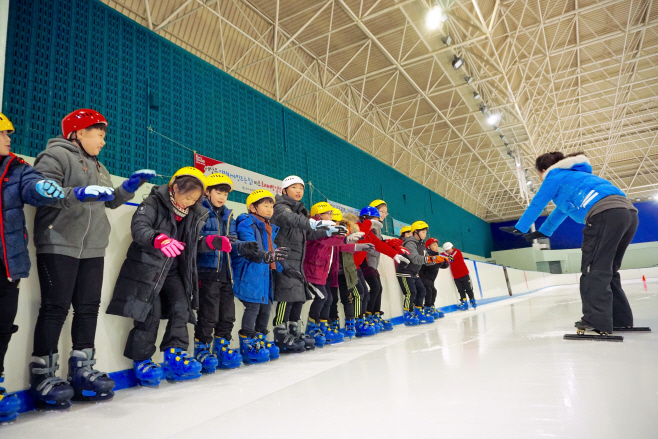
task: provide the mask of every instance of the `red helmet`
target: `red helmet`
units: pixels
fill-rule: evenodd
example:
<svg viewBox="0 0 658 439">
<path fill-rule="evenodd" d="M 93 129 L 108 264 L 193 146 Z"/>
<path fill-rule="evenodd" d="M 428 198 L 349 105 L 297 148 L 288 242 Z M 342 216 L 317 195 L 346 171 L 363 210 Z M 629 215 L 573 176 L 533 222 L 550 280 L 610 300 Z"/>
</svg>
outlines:
<svg viewBox="0 0 658 439">
<path fill-rule="evenodd" d="M 64 138 L 69 139 L 72 133 L 99 123 L 104 123 L 107 127 L 108 123 L 103 114 L 91 109 L 78 109 L 65 116 L 62 121 L 62 131 Z"/>
<path fill-rule="evenodd" d="M 425 243 L 425 247 L 428 248 L 432 245 L 430 244 L 437 243 L 437 245 L 439 241 L 437 239 L 433 238 L 429 238 Z"/>
</svg>

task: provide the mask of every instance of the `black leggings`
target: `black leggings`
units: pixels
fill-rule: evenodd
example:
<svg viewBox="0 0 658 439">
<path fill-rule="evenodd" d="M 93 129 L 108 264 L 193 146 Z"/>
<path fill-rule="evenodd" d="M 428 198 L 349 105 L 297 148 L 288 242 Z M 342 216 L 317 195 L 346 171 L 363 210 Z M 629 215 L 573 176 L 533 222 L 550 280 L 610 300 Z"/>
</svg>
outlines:
<svg viewBox="0 0 658 439">
<path fill-rule="evenodd" d="M 0 376 L 4 370 L 4 360 L 12 334 L 18 330 L 18 326 L 14 325 L 14 320 L 17 312 L 19 291 L 18 287 L 19 281 L 10 282 L 4 275 L 5 267 L 0 260 L 0 268 L 2 275 L 0 275 Z"/>
<path fill-rule="evenodd" d="M 104 258 L 77 259 L 72 257 L 55 254 L 37 254 L 37 267 L 41 290 L 41 304 L 34 334 L 34 345 L 33 356 L 44 356 L 58 352 L 59 337 L 70 307 L 73 306 L 74 312 L 71 331 L 73 346 L 73 350 L 80 350 L 94 347 L 94 343 L 101 295 L 104 265 Z"/>
<path fill-rule="evenodd" d="M 413 311 L 414 306 L 419 307 L 423 307 L 426 293 L 424 285 L 420 278 L 416 276 L 417 277 L 398 277 L 398 280 L 404 296 L 405 296 L 403 309 L 406 311 Z"/>
<path fill-rule="evenodd" d="M 289 321 L 298 322 L 301 318 L 301 314 L 303 306 L 305 302 L 281 302 L 281 301 L 277 303 L 275 316 L 273 322 L 273 326 L 277 326 L 285 323 Z"/>
<path fill-rule="evenodd" d="M 425 300 L 425 306 L 430 307 L 434 306 L 437 295 L 437 291 L 434 284 L 433 280 L 426 278 L 422 278 L 422 282 L 424 286 L 426 291 Z"/>
<path fill-rule="evenodd" d="M 168 320 L 165 332 L 159 350 L 164 351 L 169 348 L 180 348 L 185 351 L 189 348 L 189 335 L 187 325 L 190 320 L 190 301 L 186 293 L 181 276 L 177 269 L 172 269 L 168 274 L 164 284 L 159 294 L 155 299 L 151 311 L 143 322 L 134 321 L 134 328 L 130 331 L 124 352 L 124 356 L 135 361 L 142 361 L 152 357 L 156 350 L 155 344 L 162 313 L 162 300 L 166 301 L 168 310 L 167 318 Z"/>
<path fill-rule="evenodd" d="M 323 307 L 323 312 L 321 316 L 322 319 L 327 319 L 332 322 L 337 320 L 339 318 L 338 311 L 338 304 L 340 300 L 339 293 L 339 288 L 331 286 L 329 288 L 331 292 L 332 296 L 332 302 L 329 309 L 327 316 L 325 317 L 325 310 Z"/>
<path fill-rule="evenodd" d="M 461 300 L 465 300 L 467 294 L 470 300 L 474 300 L 474 296 L 471 279 L 469 274 L 460 278 L 454 280 L 458 290 Z"/>
<path fill-rule="evenodd" d="M 205 343 L 210 343 L 213 339 L 213 330 L 216 337 L 223 338 L 230 340 L 235 320 L 235 311 L 234 296 L 231 283 L 206 280 L 199 280 L 199 310 L 197 311 L 198 321 L 195 327 L 195 339 Z"/>
<path fill-rule="evenodd" d="M 376 270 L 372 270 L 368 276 L 364 275 L 365 282 L 369 288 L 369 299 L 366 310 L 369 313 L 373 314 L 381 311 L 381 304 L 382 286 L 379 274 Z"/>
<path fill-rule="evenodd" d="M 331 308 L 333 300 L 332 294 L 325 285 L 313 284 L 313 286 L 319 290 L 324 297 L 325 298 L 321 298 L 317 293 L 311 305 L 309 312 L 309 318 L 313 319 L 317 323 L 321 319 L 323 319 L 322 315 L 325 314 L 326 315 L 325 320 L 327 316 L 328 318 L 329 311 Z"/>
</svg>

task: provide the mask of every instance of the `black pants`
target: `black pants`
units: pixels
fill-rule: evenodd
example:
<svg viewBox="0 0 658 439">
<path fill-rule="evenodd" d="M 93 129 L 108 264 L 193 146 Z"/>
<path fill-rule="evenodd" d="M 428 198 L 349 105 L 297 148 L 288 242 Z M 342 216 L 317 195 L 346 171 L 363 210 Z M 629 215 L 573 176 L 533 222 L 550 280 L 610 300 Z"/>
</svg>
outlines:
<svg viewBox="0 0 658 439">
<path fill-rule="evenodd" d="M 465 300 L 467 294 L 470 300 L 474 300 L 474 296 L 471 279 L 470 280 L 470 275 L 466 274 L 468 275 L 458 278 L 454 279 L 457 288 L 460 296 L 460 300 Z"/>
<path fill-rule="evenodd" d="M 18 287 L 19 281 L 10 282 L 4 274 L 5 266 L 0 262 L 0 285 L 0 375 L 2 375 L 4 368 L 4 360 L 12 334 L 18 330 L 18 326 L 14 325 L 14 321 L 17 312 L 19 291 Z"/>
<path fill-rule="evenodd" d="M 74 351 L 94 347 L 94 343 L 100 303 L 104 265 L 104 258 L 77 259 L 72 257 L 55 254 L 37 254 L 37 267 L 41 290 L 41 302 L 34 335 L 34 356 L 44 356 L 58 352 L 58 342 L 62 327 L 66 319 L 71 304 L 74 312 L 71 331 Z"/>
<path fill-rule="evenodd" d="M 213 330 L 216 337 L 225 338 L 230 340 L 235 320 L 235 311 L 234 296 L 231 282 L 221 282 L 206 280 L 199 280 L 199 309 L 197 313 L 198 321 L 195 327 L 195 339 L 205 343 L 210 343 L 213 338 Z"/>
<path fill-rule="evenodd" d="M 301 314 L 303 306 L 305 302 L 278 302 L 276 309 L 276 314 L 273 321 L 273 325 L 276 326 L 280 325 L 289 321 L 298 322 L 301 318 Z"/>
<path fill-rule="evenodd" d="M 251 302 L 241 301 L 245 307 L 242 319 L 242 324 L 240 333 L 246 337 L 253 338 L 256 333 L 260 333 L 267 334 L 267 327 L 271 311 L 271 304 L 253 303 Z"/>
<path fill-rule="evenodd" d="M 338 304 L 340 300 L 339 293 L 339 287 L 329 287 L 332 297 L 332 302 L 329 308 L 328 315 L 329 316 L 325 316 L 326 309 L 323 307 L 323 312 L 320 319 L 327 319 L 332 322 L 337 320 L 339 318 L 338 313 Z"/>
<path fill-rule="evenodd" d="M 364 272 L 364 279 L 369 289 L 369 300 L 366 309 L 367 312 L 373 314 L 381 311 L 381 303 L 382 287 L 380 278 L 379 273 L 375 270 L 373 268 L 367 276 Z"/>
<path fill-rule="evenodd" d="M 437 295 L 437 291 L 434 284 L 433 280 L 425 278 L 420 278 L 424 286 L 426 291 L 425 300 L 425 306 L 430 307 L 434 306 Z"/>
<path fill-rule="evenodd" d="M 353 319 L 360 316 L 365 313 L 362 308 L 362 299 L 365 289 L 366 291 L 365 283 L 362 283 L 360 279 L 355 286 L 348 290 L 346 279 L 344 274 L 339 274 L 338 278 L 339 284 L 338 293 L 339 291 L 340 300 L 343 305 L 345 313 L 345 319 Z"/>
<path fill-rule="evenodd" d="M 414 306 L 421 307 L 423 306 L 426 293 L 424 285 L 420 278 L 418 276 L 414 277 L 398 277 L 398 280 L 404 296 L 405 296 L 403 308 L 406 311 L 413 311 Z"/>
<path fill-rule="evenodd" d="M 333 300 L 332 295 L 325 285 L 313 284 L 325 297 L 321 299 L 317 293 L 311 305 L 309 312 L 309 318 L 313 319 L 317 323 L 321 319 L 327 319 L 322 317 L 323 313 L 328 316 Z"/>
<path fill-rule="evenodd" d="M 626 249 L 634 237 L 638 224 L 638 213 L 622 208 L 606 210 L 590 218 L 583 231 L 582 257 L 580 287 L 583 315 L 586 321 L 590 323 L 596 329 L 611 333 L 614 326 L 633 326 L 633 317 L 629 302 L 622 288 L 619 271 Z"/>
<path fill-rule="evenodd" d="M 357 317 L 365 317 L 369 301 L 370 301 L 370 292 L 367 284 L 365 278 L 361 269 L 357 269 L 357 274 L 359 283 L 357 287 L 361 296 L 361 302 L 358 313 L 354 312 Z M 356 312 L 356 304 L 355 306 L 355 310 Z"/>
<path fill-rule="evenodd" d="M 189 336 L 187 325 L 190 319 L 190 306 L 189 299 L 184 287 L 183 281 L 177 269 L 172 269 L 168 274 L 164 284 L 159 294 L 153 302 L 153 306 L 151 311 L 143 322 L 134 321 L 134 328 L 130 331 L 124 352 L 124 356 L 135 361 L 142 361 L 152 357 L 156 350 L 155 344 L 162 313 L 162 298 L 168 303 L 167 326 L 160 347 L 161 352 L 172 347 L 187 350 L 189 346 Z"/>
</svg>

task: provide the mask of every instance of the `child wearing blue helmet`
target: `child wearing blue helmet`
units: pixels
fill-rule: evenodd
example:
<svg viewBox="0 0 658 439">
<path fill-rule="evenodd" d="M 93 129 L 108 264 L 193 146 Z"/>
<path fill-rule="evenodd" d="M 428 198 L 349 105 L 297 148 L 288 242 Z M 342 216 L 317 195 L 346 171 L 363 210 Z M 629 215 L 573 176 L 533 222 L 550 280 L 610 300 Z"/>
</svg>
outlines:
<svg viewBox="0 0 658 439">
<path fill-rule="evenodd" d="M 523 235 L 527 241 L 543 237 L 550 237 L 567 216 L 584 225 L 583 235 L 580 289 L 582 303 L 583 317 L 574 325 L 580 330 L 592 330 L 600 334 L 611 334 L 614 327 L 633 327 L 633 316 L 629 303 L 622 288 L 619 271 L 625 251 L 635 235 L 638 224 L 637 210 L 625 196 L 624 192 L 603 178 L 592 174 L 592 167 L 587 157 L 582 152 L 565 155 L 560 152 L 551 152 L 542 155 L 536 159 L 536 169 L 544 181 L 528 208 L 515 226 L 500 229 L 516 235 Z M 551 200 L 557 206 L 537 232 L 528 233 L 531 226 Z"/>
</svg>

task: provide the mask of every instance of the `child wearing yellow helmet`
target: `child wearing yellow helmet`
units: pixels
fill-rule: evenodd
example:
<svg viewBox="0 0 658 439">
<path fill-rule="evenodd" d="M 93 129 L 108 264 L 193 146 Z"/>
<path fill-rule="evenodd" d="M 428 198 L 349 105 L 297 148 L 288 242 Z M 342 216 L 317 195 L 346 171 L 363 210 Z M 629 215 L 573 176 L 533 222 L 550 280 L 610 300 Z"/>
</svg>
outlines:
<svg viewBox="0 0 658 439">
<path fill-rule="evenodd" d="M 153 187 L 150 193 L 137 208 L 131 221 L 131 234 L 133 239 L 121 268 L 107 313 L 134 319 L 134 326 L 128 336 L 123 355 L 133 361 L 135 374 L 141 385 L 157 387 L 164 374 L 168 381 L 186 381 L 200 378 L 203 365 L 186 352 L 189 346 L 188 323 L 196 323 L 192 309 L 197 309 L 199 297 L 199 286 L 197 268 L 197 252 L 231 251 L 231 245 L 227 237 L 218 234 L 202 236 L 202 230 L 209 216 L 208 210 L 200 203 L 205 187 L 205 177 L 200 171 L 192 167 L 186 167 L 177 171 L 168 184 Z M 150 359 L 156 351 L 156 343 L 160 319 L 167 314 L 169 321 L 159 348 L 164 354 L 164 369 Z M 163 296 L 169 309 L 162 308 Z"/>
<path fill-rule="evenodd" d="M 400 239 L 403 239 L 411 235 L 411 226 L 405 226 L 400 229 Z"/>
</svg>

